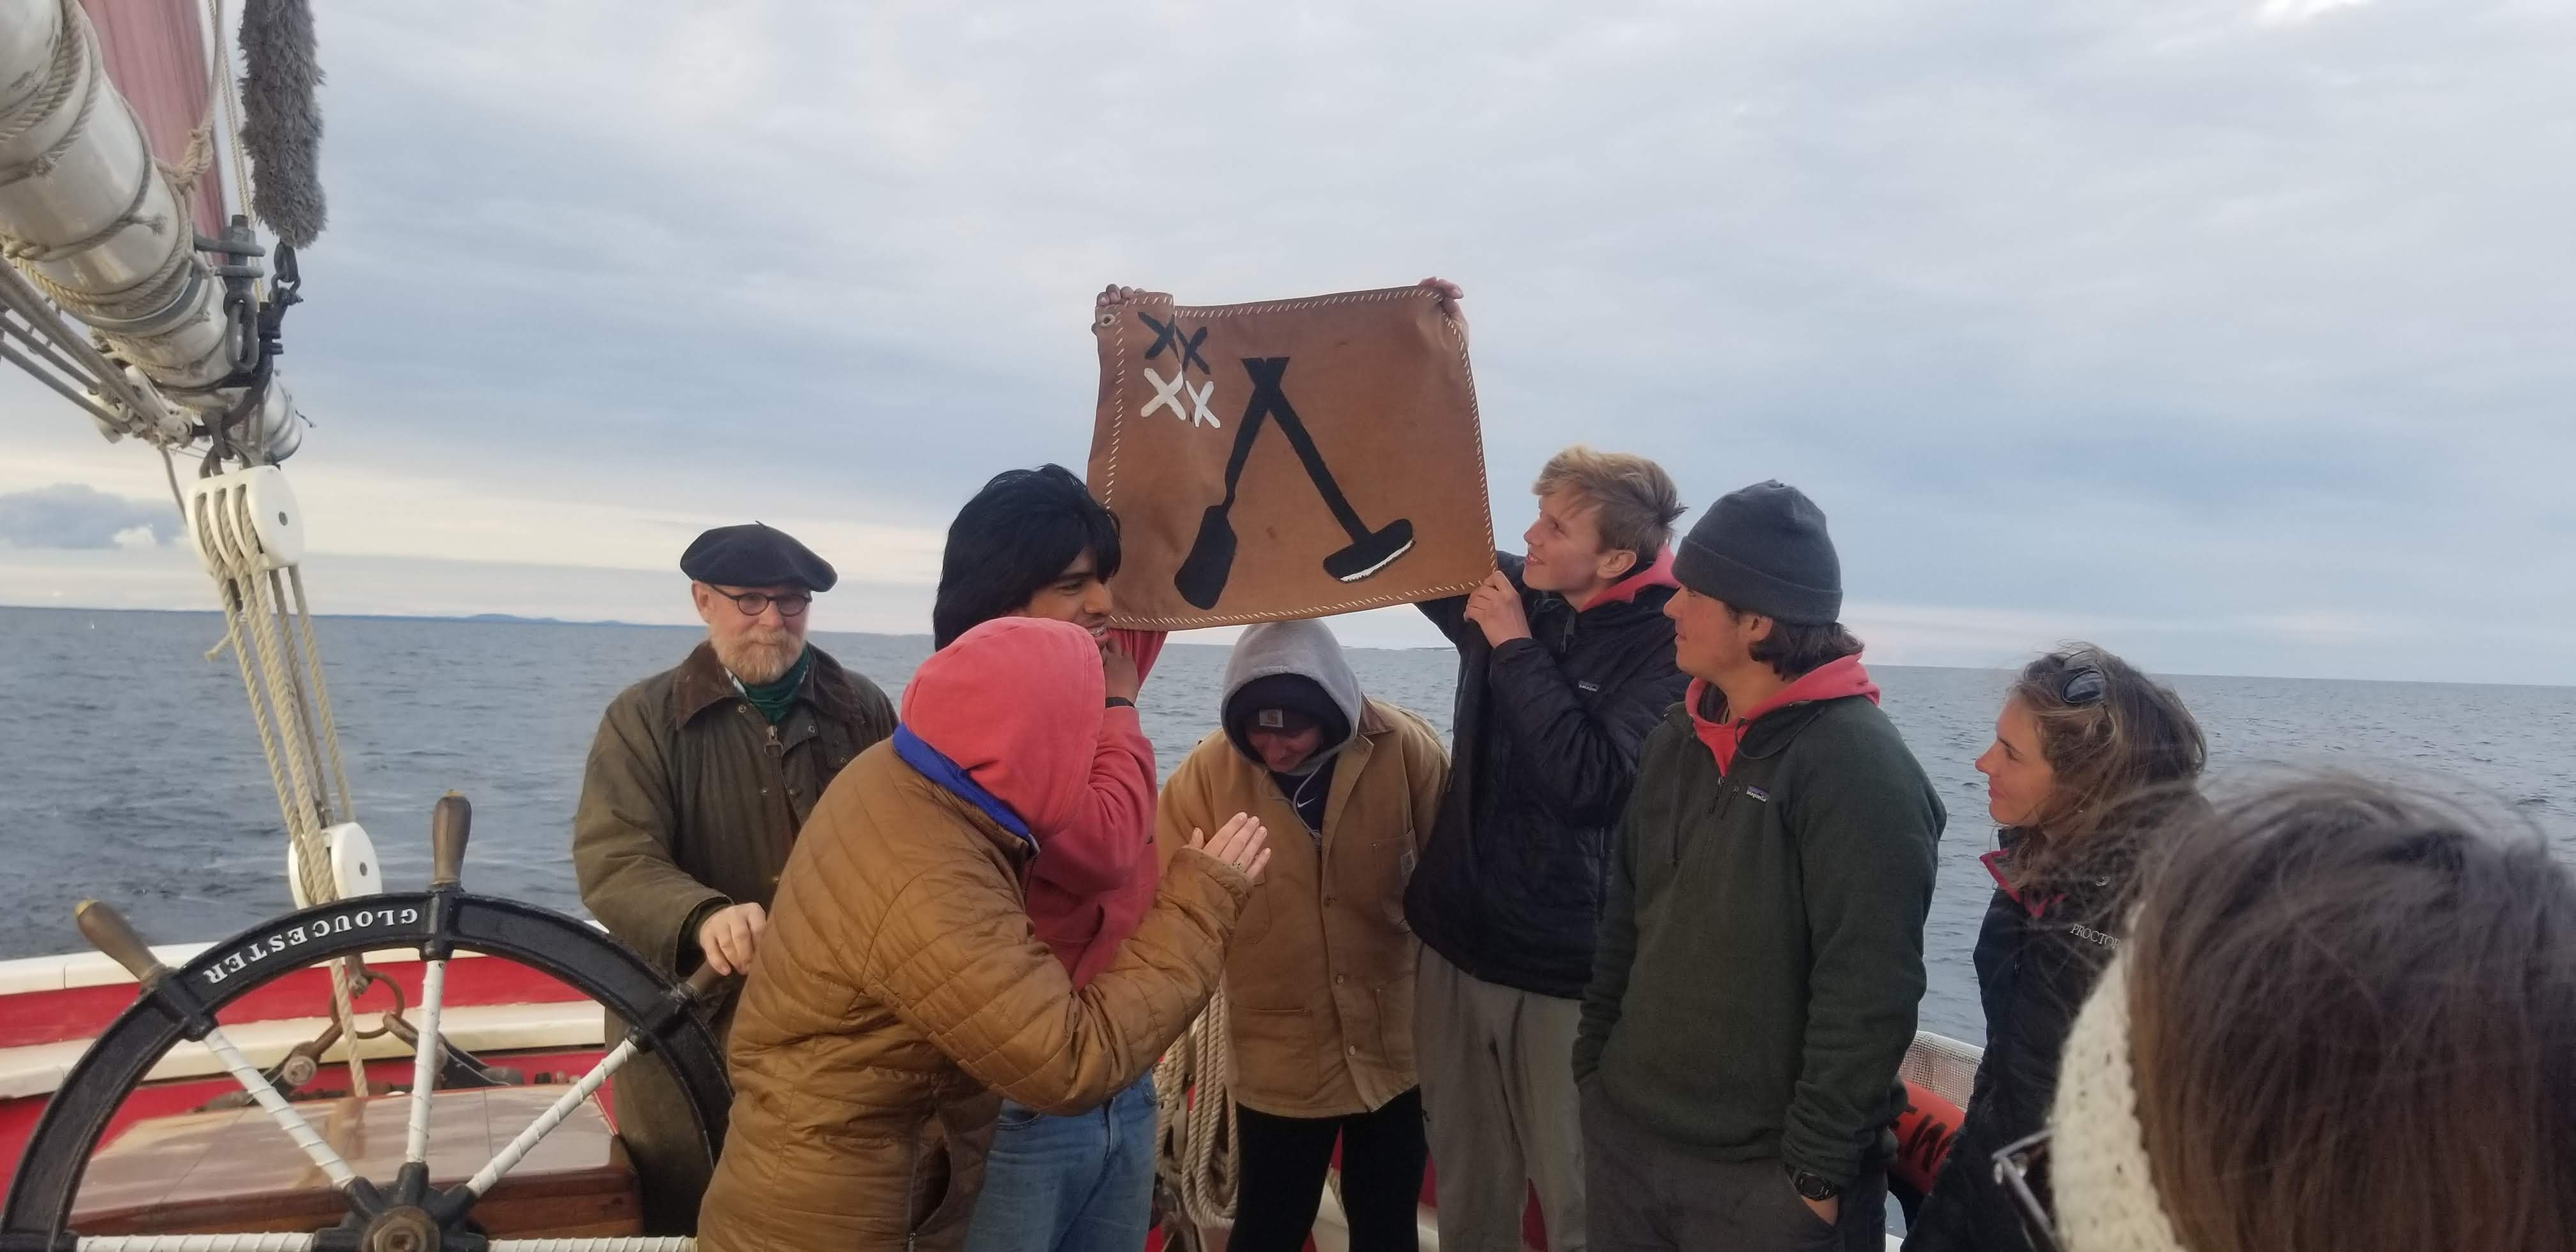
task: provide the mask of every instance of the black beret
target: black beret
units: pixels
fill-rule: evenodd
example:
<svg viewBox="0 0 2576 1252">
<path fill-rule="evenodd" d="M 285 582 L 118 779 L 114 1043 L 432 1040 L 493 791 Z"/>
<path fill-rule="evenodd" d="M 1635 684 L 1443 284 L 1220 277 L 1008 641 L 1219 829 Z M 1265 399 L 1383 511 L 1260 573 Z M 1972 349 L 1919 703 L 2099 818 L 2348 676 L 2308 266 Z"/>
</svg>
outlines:
<svg viewBox="0 0 2576 1252">
<path fill-rule="evenodd" d="M 683 552 L 679 568 L 694 581 L 740 587 L 800 585 L 814 592 L 829 591 L 838 579 L 832 566 L 785 532 L 756 523 L 721 527 L 705 531 Z"/>
</svg>

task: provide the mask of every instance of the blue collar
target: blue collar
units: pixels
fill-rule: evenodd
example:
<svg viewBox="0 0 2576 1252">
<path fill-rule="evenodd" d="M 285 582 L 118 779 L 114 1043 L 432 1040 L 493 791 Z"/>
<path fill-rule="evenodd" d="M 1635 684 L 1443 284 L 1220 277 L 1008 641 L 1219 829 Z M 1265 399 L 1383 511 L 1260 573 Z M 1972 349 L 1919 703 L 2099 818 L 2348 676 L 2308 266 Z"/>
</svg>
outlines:
<svg viewBox="0 0 2576 1252">
<path fill-rule="evenodd" d="M 973 780 L 965 770 L 922 740 L 906 726 L 898 724 L 891 740 L 898 757 L 928 779 L 973 804 L 1034 850 L 1039 846 L 1026 823 L 999 798 Z"/>
</svg>

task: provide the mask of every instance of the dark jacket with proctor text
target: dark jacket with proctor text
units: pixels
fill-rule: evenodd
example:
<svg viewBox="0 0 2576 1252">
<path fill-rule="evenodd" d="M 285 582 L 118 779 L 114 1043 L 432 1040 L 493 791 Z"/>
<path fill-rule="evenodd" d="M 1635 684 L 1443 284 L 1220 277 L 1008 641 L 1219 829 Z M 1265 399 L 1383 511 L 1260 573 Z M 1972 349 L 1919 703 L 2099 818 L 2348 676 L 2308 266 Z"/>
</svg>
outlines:
<svg viewBox="0 0 2576 1252">
<path fill-rule="evenodd" d="M 2016 890 L 1999 885 L 1987 911 L 1973 955 L 1988 1032 L 1971 1099 L 1930 1194 L 1907 1233 L 1906 1252 L 2022 1252 L 2029 1247 L 2016 1204 L 1993 1178 L 1994 1152 L 2039 1130 L 2047 1119 L 2061 1058 L 2075 1014 L 2119 944 L 2104 913 L 2111 880 L 2089 878 L 2068 886 Z M 2017 832 L 2005 831 L 2001 855 L 1989 854 L 1987 864 L 2000 872 Z"/>
<path fill-rule="evenodd" d="M 1424 943 L 1460 970 L 1482 981 L 1561 998 L 1580 997 L 1591 972 L 1607 834 L 1626 802 L 1644 740 L 1688 682 L 1675 667 L 1672 624 L 1662 611 L 1674 592 L 1668 556 L 1579 612 L 1561 596 L 1525 588 L 1519 557 L 1501 555 L 1497 561 L 1521 592 L 1533 637 L 1490 649 L 1479 627 L 1466 620 L 1463 596 L 1419 606 L 1461 651 L 1449 784 L 1427 849 L 1405 893 L 1405 917 Z"/>
</svg>

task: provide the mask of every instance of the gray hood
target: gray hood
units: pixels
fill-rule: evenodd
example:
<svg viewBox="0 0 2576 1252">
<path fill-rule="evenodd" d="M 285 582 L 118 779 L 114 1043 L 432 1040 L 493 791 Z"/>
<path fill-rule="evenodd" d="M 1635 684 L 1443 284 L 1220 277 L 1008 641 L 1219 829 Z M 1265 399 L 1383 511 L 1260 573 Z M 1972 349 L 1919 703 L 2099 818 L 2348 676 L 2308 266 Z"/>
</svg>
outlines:
<svg viewBox="0 0 2576 1252">
<path fill-rule="evenodd" d="M 1257 762 L 1258 757 L 1237 733 L 1229 714 L 1236 696 L 1248 685 L 1263 678 L 1284 674 L 1304 677 L 1319 686 L 1342 713 L 1349 731 L 1340 742 L 1324 746 L 1299 772 L 1308 774 L 1358 739 L 1366 700 L 1336 638 L 1320 620 L 1294 620 L 1259 624 L 1246 629 L 1232 652 L 1225 671 L 1219 718 L 1237 751 Z"/>
</svg>

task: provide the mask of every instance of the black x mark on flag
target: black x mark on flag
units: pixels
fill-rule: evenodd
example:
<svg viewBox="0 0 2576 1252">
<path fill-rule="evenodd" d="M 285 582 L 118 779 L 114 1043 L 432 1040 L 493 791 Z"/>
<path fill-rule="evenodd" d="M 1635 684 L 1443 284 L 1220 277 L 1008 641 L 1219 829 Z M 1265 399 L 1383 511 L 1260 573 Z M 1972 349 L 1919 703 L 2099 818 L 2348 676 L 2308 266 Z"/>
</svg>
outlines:
<svg viewBox="0 0 2576 1252">
<path fill-rule="evenodd" d="M 1143 355 L 1145 359 L 1153 359 L 1168 347 L 1178 349 L 1183 370 L 1194 363 L 1203 373 L 1212 373 L 1212 369 L 1199 351 L 1208 334 L 1208 329 L 1202 326 L 1185 339 L 1180 335 L 1176 319 L 1169 323 L 1160 321 L 1147 314 L 1138 312 L 1139 319 L 1156 332 L 1156 340 Z"/>
</svg>

